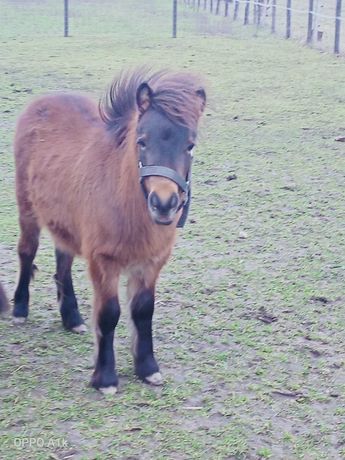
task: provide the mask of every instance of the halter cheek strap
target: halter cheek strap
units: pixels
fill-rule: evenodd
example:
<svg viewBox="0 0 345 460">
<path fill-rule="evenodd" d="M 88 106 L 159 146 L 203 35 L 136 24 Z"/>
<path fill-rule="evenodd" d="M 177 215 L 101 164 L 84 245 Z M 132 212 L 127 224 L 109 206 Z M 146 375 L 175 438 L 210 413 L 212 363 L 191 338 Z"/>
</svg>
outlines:
<svg viewBox="0 0 345 460">
<path fill-rule="evenodd" d="M 154 176 L 158 176 L 165 177 L 171 180 L 176 183 L 179 187 L 185 194 L 186 198 L 180 205 L 178 209 L 179 211 L 183 207 L 183 211 L 177 224 L 177 228 L 181 228 L 185 225 L 188 215 L 191 198 L 191 169 L 189 169 L 186 181 L 175 170 L 162 166 L 157 166 L 153 165 L 149 166 L 143 166 L 141 161 L 139 161 L 139 166 L 140 182 L 142 186 L 145 197 L 147 198 L 147 192 L 144 186 L 143 181 L 145 177 Z"/>
</svg>

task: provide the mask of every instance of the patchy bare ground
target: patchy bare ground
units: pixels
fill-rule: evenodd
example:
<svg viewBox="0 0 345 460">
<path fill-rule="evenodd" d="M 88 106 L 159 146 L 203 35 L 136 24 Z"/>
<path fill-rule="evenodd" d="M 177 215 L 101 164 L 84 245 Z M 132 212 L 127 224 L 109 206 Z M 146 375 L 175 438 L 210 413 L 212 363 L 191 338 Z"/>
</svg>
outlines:
<svg viewBox="0 0 345 460">
<path fill-rule="evenodd" d="M 189 225 L 182 231 L 171 261 L 161 276 L 155 320 L 155 345 L 166 383 L 160 390 L 144 386 L 133 377 L 125 310 L 118 330 L 117 348 L 121 390 L 115 398 L 105 398 L 87 387 L 92 365 L 93 341 L 91 332 L 81 337 L 62 331 L 55 299 L 53 248 L 47 235 L 43 237 L 37 264 L 39 268 L 33 287 L 30 320 L 24 327 L 15 327 L 10 319 L 0 320 L 0 458 L 9 459 L 253 459 L 340 459 L 345 457 L 344 290 L 344 214 L 345 144 L 335 140 L 345 135 L 344 61 L 279 40 L 193 36 L 189 17 L 183 18 L 180 40 L 172 41 L 167 35 L 170 2 L 160 2 L 147 10 L 134 0 L 102 16 L 103 23 L 91 16 L 79 35 L 76 21 L 74 36 L 64 41 L 55 31 L 55 16 L 44 15 L 45 37 L 36 32 L 23 38 L 28 17 L 35 17 L 35 8 L 18 10 L 8 3 L 7 20 L 18 21 L 18 35 L 15 39 L 3 28 L 1 43 L 0 157 L 0 276 L 10 297 L 13 293 L 17 268 L 15 248 L 18 234 L 11 148 L 15 119 L 22 108 L 34 95 L 53 89 L 76 89 L 99 94 L 117 71 L 124 67 L 146 62 L 156 67 L 190 68 L 205 75 L 209 83 L 210 101 L 196 153 L 194 169 L 194 196 Z M 75 265 L 75 282 L 83 316 L 90 325 L 92 296 L 83 261 Z M 87 24 L 94 26 L 94 37 L 85 33 Z M 128 9 L 136 12 L 140 22 L 128 15 Z"/>
</svg>

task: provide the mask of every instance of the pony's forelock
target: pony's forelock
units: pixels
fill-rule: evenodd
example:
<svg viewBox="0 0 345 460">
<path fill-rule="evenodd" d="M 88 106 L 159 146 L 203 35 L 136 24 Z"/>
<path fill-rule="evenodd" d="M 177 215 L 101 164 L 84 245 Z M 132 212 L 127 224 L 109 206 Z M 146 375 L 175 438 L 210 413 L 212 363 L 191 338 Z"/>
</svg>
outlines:
<svg viewBox="0 0 345 460">
<path fill-rule="evenodd" d="M 151 107 L 160 111 L 172 121 L 176 123 L 195 130 L 201 113 L 202 102 L 198 96 L 198 92 L 203 85 L 199 77 L 193 74 L 186 72 L 172 72 L 165 70 L 157 72 L 153 72 L 146 68 L 141 68 L 131 72 L 122 72 L 112 83 L 99 103 L 99 110 L 101 118 L 111 131 L 114 132 L 118 145 L 122 144 L 126 137 L 132 118 L 137 111 L 136 95 L 138 87 L 144 82 L 148 84 L 152 90 L 152 94 Z"/>
</svg>

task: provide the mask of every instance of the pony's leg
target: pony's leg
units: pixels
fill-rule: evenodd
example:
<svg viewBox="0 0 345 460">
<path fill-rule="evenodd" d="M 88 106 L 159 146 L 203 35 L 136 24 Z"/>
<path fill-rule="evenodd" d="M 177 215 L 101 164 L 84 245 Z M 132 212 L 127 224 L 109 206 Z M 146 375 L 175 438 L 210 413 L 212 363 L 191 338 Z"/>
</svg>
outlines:
<svg viewBox="0 0 345 460">
<path fill-rule="evenodd" d="M 0 281 L 0 315 L 5 312 L 9 309 L 9 305 L 8 302 L 7 297 Z"/>
<path fill-rule="evenodd" d="M 130 273 L 128 281 L 128 295 L 133 326 L 132 347 L 136 375 L 145 382 L 154 385 L 161 385 L 163 382 L 162 377 L 159 371 L 159 367 L 154 356 L 152 334 L 152 320 L 154 311 L 155 291 L 155 283 L 160 271 L 152 267 L 147 267 L 142 270 L 134 270 Z"/>
<path fill-rule="evenodd" d="M 94 320 L 96 340 L 96 356 L 95 369 L 91 381 L 91 385 L 95 388 L 106 394 L 113 394 L 117 391 L 118 379 L 115 368 L 114 339 L 114 332 L 120 316 L 120 307 L 118 299 L 118 283 L 120 271 L 119 268 L 113 260 L 102 256 L 90 262 L 90 273 L 94 288 Z"/>
<path fill-rule="evenodd" d="M 35 268 L 33 263 L 38 247 L 39 241 L 40 229 L 34 217 L 27 217 L 20 220 L 21 235 L 18 245 L 18 252 L 20 263 L 20 273 L 18 282 L 14 297 L 14 306 L 13 313 L 14 321 L 18 323 L 24 322 L 28 316 L 29 310 L 29 285 L 31 278 L 33 278 Z"/>
<path fill-rule="evenodd" d="M 55 250 L 56 262 L 56 272 L 55 279 L 57 286 L 57 295 L 60 305 L 60 309 L 63 325 L 66 329 L 74 332 L 81 333 L 85 332 L 87 329 L 79 312 L 77 301 L 74 291 L 71 272 L 71 269 L 74 257 L 71 255 L 56 248 Z"/>
</svg>

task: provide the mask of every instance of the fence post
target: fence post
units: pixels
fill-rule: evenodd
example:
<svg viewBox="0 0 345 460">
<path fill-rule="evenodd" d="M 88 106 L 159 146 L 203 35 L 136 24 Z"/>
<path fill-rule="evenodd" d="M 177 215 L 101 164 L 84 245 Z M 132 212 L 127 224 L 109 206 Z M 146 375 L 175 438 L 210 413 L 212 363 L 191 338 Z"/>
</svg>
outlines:
<svg viewBox="0 0 345 460">
<path fill-rule="evenodd" d="M 314 29 L 313 28 L 313 20 L 314 4 L 314 0 L 309 0 L 308 20 L 308 26 L 307 39 L 307 43 L 310 44 L 313 40 Z"/>
<path fill-rule="evenodd" d="M 239 0 L 235 0 L 234 10 L 234 14 L 233 19 L 236 20 L 237 20 L 238 16 L 239 6 Z"/>
<path fill-rule="evenodd" d="M 226 17 L 228 16 L 229 8 L 229 1 L 227 0 L 225 2 L 225 7 L 224 16 Z"/>
<path fill-rule="evenodd" d="M 340 36 L 341 22 L 342 4 L 342 0 L 337 0 L 336 5 L 336 11 L 335 30 L 334 53 L 339 55 L 340 49 L 339 43 L 340 41 Z"/>
<path fill-rule="evenodd" d="M 210 0 L 210 11 L 212 14 L 213 10 L 213 0 Z"/>
<path fill-rule="evenodd" d="M 271 32 L 272 34 L 276 32 L 276 0 L 272 0 L 272 15 Z"/>
<path fill-rule="evenodd" d="M 216 15 L 220 14 L 219 13 L 220 7 L 220 1 L 222 0 L 217 0 L 216 11 Z"/>
<path fill-rule="evenodd" d="M 175 38 L 177 37 L 177 0 L 173 0 L 173 26 L 172 37 Z"/>
<path fill-rule="evenodd" d="M 203 9 L 206 10 L 207 6 L 207 0 L 204 0 L 204 5 Z"/>
<path fill-rule="evenodd" d="M 286 19 L 286 39 L 289 39 L 291 36 L 291 6 L 292 0 L 287 0 Z"/>
<path fill-rule="evenodd" d="M 257 25 L 257 0 L 254 0 L 253 9 L 253 24 L 256 25 Z"/>
<path fill-rule="evenodd" d="M 257 15 L 258 13 L 257 20 L 257 25 L 260 26 L 261 24 L 262 13 L 263 7 L 263 0 L 257 0 L 258 4 L 257 5 Z"/>
<path fill-rule="evenodd" d="M 201 0 L 198 0 L 198 4 L 197 5 L 199 11 L 200 7 Z"/>
<path fill-rule="evenodd" d="M 68 37 L 69 35 L 69 2 L 68 0 L 64 0 L 64 37 Z"/>
<path fill-rule="evenodd" d="M 248 25 L 249 21 L 250 4 L 250 0 L 246 0 L 245 10 L 244 15 L 244 25 Z M 254 6 L 255 8 L 255 4 L 254 2 Z"/>
</svg>

